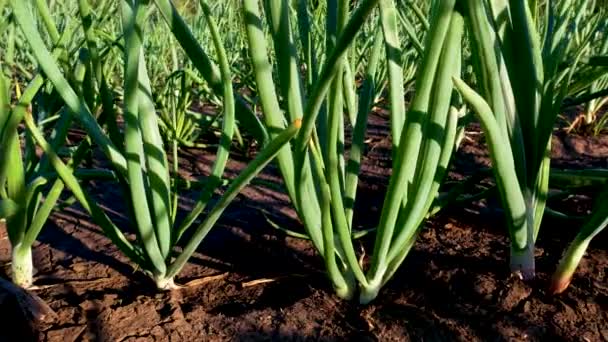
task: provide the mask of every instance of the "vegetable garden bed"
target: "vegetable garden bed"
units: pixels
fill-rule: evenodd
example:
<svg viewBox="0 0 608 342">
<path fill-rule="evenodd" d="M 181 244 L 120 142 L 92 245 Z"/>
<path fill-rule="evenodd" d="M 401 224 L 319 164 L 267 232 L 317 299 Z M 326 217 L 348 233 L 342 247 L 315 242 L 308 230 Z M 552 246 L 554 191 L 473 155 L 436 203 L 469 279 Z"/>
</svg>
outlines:
<svg viewBox="0 0 608 342">
<path fill-rule="evenodd" d="M 553 297 L 546 292 L 550 277 L 566 244 L 576 233 L 567 221 L 549 217 L 544 224 L 545 234 L 537 243 L 537 280 L 528 284 L 510 275 L 506 266 L 509 244 L 502 228 L 497 202 L 475 202 L 462 207 L 448 207 L 425 225 L 414 251 L 376 301 L 367 306 L 342 301 L 333 294 L 323 273 L 323 267 L 308 241 L 287 236 L 271 227 L 266 218 L 272 218 L 286 226 L 299 227 L 285 194 L 262 185 L 252 185 L 245 190 L 201 247 L 190 264 L 175 281 L 180 284 L 191 283 L 186 288 L 171 292 L 157 293 L 146 277 L 129 265 L 126 259 L 77 208 L 54 215 L 34 251 L 38 290 L 33 291 L 49 304 L 57 316 L 37 326 L 39 337 L 45 341 L 170 341 L 212 341 L 270 340 L 489 341 L 514 340 L 547 341 L 602 341 L 608 339 L 608 244 L 604 235 L 593 241 L 567 292 Z M 372 134 L 368 141 L 363 173 L 360 222 L 364 225 L 376 222 L 388 174 L 390 141 L 386 140 L 386 121 L 377 115 L 371 115 Z M 554 137 L 553 157 L 555 166 L 574 168 L 608 167 L 608 136 L 589 138 L 573 135 L 561 137 Z M 473 126 L 450 172 L 450 179 L 461 179 L 490 164 L 481 134 Z M 590 209 L 594 192 L 551 203 L 553 207 L 571 215 L 580 215 Z M 185 172 L 209 172 L 206 153 L 191 149 L 183 161 Z M 24 341 L 29 329 L 2 330 L 0 340 Z M 112 189 L 98 185 L 105 205 L 121 203 Z M 7 326 L 19 326 L 17 311 L 2 309 Z M 10 248 L 4 237 L 0 242 L 0 259 L 5 265 L 10 258 Z M 280 182 L 276 169 L 268 168 L 261 178 L 272 183 Z M 244 165 L 234 160 L 228 167 L 230 174 Z"/>
<path fill-rule="evenodd" d="M 0 341 L 230 341 L 255 340 L 538 341 L 608 341 L 607 243 L 602 231 L 608 224 L 608 11 L 605 0 L 82 0 L 0 0 Z"/>
</svg>

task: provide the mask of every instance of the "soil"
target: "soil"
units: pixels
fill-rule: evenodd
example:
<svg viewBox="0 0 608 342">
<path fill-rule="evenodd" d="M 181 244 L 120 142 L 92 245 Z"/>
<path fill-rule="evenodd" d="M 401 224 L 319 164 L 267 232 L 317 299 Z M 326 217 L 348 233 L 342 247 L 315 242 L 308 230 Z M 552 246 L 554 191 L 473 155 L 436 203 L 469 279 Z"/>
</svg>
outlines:
<svg viewBox="0 0 608 342">
<path fill-rule="evenodd" d="M 547 293 L 548 281 L 562 253 L 575 234 L 581 222 L 547 217 L 542 228 L 537 249 L 537 279 L 525 283 L 508 273 L 508 243 L 497 200 L 492 198 L 447 207 L 427 222 L 414 248 L 394 278 L 371 305 L 364 306 L 337 299 L 324 275 L 322 262 L 308 241 L 290 237 L 269 225 L 269 219 L 289 229 L 302 230 L 281 187 L 277 170 L 271 165 L 262 176 L 264 183 L 278 184 L 273 188 L 259 182 L 250 186 L 239 196 L 176 280 L 186 287 L 172 292 L 157 292 L 150 281 L 123 256 L 76 205 L 55 213 L 34 247 L 37 289 L 32 291 L 45 301 L 57 315 L 31 327 L 9 301 L 4 301 L 0 313 L 0 341 L 266 341 L 343 340 L 380 341 L 608 341 L 608 238 L 605 233 L 595 239 L 578 269 L 571 285 L 564 294 L 553 296 Z M 370 135 L 357 202 L 359 216 L 355 218 L 359 228 L 370 228 L 376 224 L 390 170 L 390 141 L 386 137 L 386 122 L 380 115 L 372 115 L 370 123 Z M 559 167 L 608 167 L 608 135 L 592 138 L 558 133 L 554 136 L 553 165 Z M 490 165 L 482 133 L 473 124 L 448 174 L 449 180 L 462 180 Z M 550 206 L 570 215 L 585 215 L 590 210 L 595 192 L 585 190 L 576 195 L 551 201 Z M 95 191 L 118 224 L 128 228 L 128 221 L 120 216 L 122 199 L 115 186 L 97 182 Z M 187 150 L 181 162 L 184 176 L 208 173 L 211 161 L 205 151 Z M 0 273 L 9 274 L 10 247 L 5 235 L 0 235 Z M 236 155 L 229 165 L 228 175 L 232 178 L 248 158 Z M 194 192 L 187 192 L 180 202 L 185 211 L 191 206 Z M 370 235 L 357 242 L 363 247 L 374 243 Z M 483 179 L 476 187 L 491 184 L 491 179 Z"/>
</svg>

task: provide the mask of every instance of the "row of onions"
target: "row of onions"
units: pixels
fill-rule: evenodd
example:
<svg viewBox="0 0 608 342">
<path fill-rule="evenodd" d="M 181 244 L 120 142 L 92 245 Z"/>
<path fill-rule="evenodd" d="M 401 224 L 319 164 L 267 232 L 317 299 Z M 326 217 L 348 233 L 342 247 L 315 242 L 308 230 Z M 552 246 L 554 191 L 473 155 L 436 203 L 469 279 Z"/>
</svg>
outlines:
<svg viewBox="0 0 608 342">
<path fill-rule="evenodd" d="M 25 288 L 33 286 L 32 246 L 53 210 L 61 210 L 68 196 L 80 204 L 109 239 L 161 289 L 177 288 L 174 280 L 237 194 L 273 160 L 278 165 L 287 193 L 306 233 L 285 231 L 308 239 L 324 261 L 328 278 L 339 297 L 369 303 L 402 265 L 428 218 L 450 202 L 455 190 L 443 191 L 442 184 L 473 113 L 483 127 L 511 244 L 511 270 L 528 280 L 535 276 L 534 244 L 541 231 L 551 180 L 561 177 L 550 165 L 551 136 L 565 103 L 587 103 L 596 107 L 606 97 L 607 53 L 607 10 L 597 1 L 459 0 L 414 1 L 374 0 L 330 0 L 322 4 L 284 0 L 247 0 L 226 2 L 230 18 L 239 18 L 239 24 L 223 25 L 215 4 L 202 0 L 197 5 L 209 39 L 203 45 L 173 2 L 166 0 L 77 0 L 76 20 L 57 23 L 47 1 L 0 0 L 1 13 L 10 13 L 5 23 L 12 28 L 11 52 L 17 35 L 37 68 L 34 74 L 10 78 L 5 70 L 0 76 L 0 154 L 5 158 L 0 165 L 0 218 L 4 218 L 12 248 L 12 276 L 15 283 Z M 365 147 L 369 113 L 383 99 L 389 113 L 392 167 L 377 226 L 365 231 L 357 229 L 355 206 Z M 179 193 L 192 185 L 180 178 L 178 158 L 181 146 L 201 147 L 193 141 L 207 130 L 219 137 L 210 174 L 200 179 L 193 208 L 180 214 Z M 552 292 L 564 291 L 590 242 L 608 224 L 605 189 L 595 209 L 565 253 L 552 281 Z M 147 47 L 161 43 L 146 22 L 156 15 L 170 34 L 171 64 L 179 66 L 178 49 L 191 66 L 169 76 L 172 81 L 162 88 L 156 80 L 157 58 Z M 116 184 L 127 204 L 130 228 L 112 220 L 99 199 L 91 193 L 90 181 L 99 179 Z M 233 179 L 226 179 L 225 171 L 233 141 L 241 142 L 245 133 L 261 145 L 255 158 Z M 192 84 L 200 84 L 219 112 L 211 119 L 201 119 L 189 111 L 193 96 L 199 95 Z M 375 241 L 364 262 L 354 240 L 372 234 Z M 596 178 L 606 185 L 606 174 L 599 171 L 591 175 L 562 173 L 564 180 Z M 250 79 L 249 87 L 258 99 L 235 90 L 237 80 Z M 68 147 L 67 136 L 76 127 L 84 129 L 86 136 Z M 229 49 L 227 40 L 233 28 L 240 36 L 241 48 Z M 103 163 L 88 163 L 92 150 L 102 152 Z M 233 75 L 237 62 L 249 75 Z"/>
</svg>

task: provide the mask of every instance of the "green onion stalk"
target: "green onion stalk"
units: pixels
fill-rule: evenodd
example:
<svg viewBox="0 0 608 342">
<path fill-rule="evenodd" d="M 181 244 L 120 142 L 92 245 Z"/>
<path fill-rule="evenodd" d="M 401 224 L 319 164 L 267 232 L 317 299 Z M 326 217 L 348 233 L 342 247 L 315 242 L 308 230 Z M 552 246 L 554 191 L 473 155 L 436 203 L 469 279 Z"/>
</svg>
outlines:
<svg viewBox="0 0 608 342">
<path fill-rule="evenodd" d="M 608 207 L 606 204 L 608 200 L 608 187 L 604 187 L 604 189 L 596 200 L 595 207 L 590 217 L 585 223 L 573 241 L 564 253 L 551 280 L 550 288 L 550 292 L 554 294 L 560 293 L 566 290 L 570 283 L 574 274 L 588 247 L 593 238 L 599 234 L 608 224 Z"/>
<path fill-rule="evenodd" d="M 533 278 L 535 273 L 534 246 L 540 227 L 545 209 L 550 177 L 550 146 L 554 123 L 572 83 L 574 73 L 579 69 L 579 63 L 592 34 L 577 42 L 573 38 L 576 28 L 578 2 L 574 1 L 565 1 L 558 3 L 546 2 L 545 24 L 537 25 L 535 13 L 538 3 L 524 0 L 509 0 L 487 1 L 466 0 L 468 22 L 471 34 L 474 68 L 482 96 L 459 79 L 455 79 L 455 85 L 477 114 L 487 137 L 493 168 L 501 198 L 506 214 L 506 220 L 511 241 L 511 270 L 526 279 Z M 567 51 L 578 51 L 566 64 Z M 544 26 L 544 31 L 539 31 L 538 26 Z"/>
<path fill-rule="evenodd" d="M 608 169 L 582 169 L 576 170 L 551 168 L 550 183 L 552 188 L 565 189 L 565 190 L 589 187 L 601 187 L 608 183 Z"/>
<path fill-rule="evenodd" d="M 149 8 L 146 2 L 126 0 L 121 1 L 120 10 L 124 41 L 124 55 L 123 116 L 125 124 L 124 130 L 117 139 L 103 131 L 85 96 L 76 92 L 59 68 L 56 60 L 50 53 L 37 29 L 26 1 L 13 0 L 11 4 L 15 17 L 28 42 L 41 69 L 64 101 L 65 108 L 86 131 L 90 140 L 105 154 L 128 201 L 131 217 L 136 233 L 135 241 L 130 240 L 105 213 L 98 202 L 92 197 L 73 171 L 58 155 L 57 149 L 36 125 L 32 116 L 25 112 L 24 119 L 27 130 L 43 151 L 57 174 L 79 202 L 117 247 L 152 278 L 158 289 L 171 289 L 176 287 L 174 279 L 235 197 L 299 131 L 302 121 L 296 120 L 276 134 L 240 174 L 233 180 L 220 198 L 209 206 L 214 193 L 223 182 L 223 176 L 235 127 L 236 102 L 232 86 L 232 78 L 221 36 L 206 4 L 201 3 L 212 37 L 219 64 L 221 95 L 223 99 L 222 135 L 210 176 L 191 211 L 182 220 L 175 220 L 176 202 L 172 201 L 171 170 L 161 135 L 146 64 L 144 19 Z M 112 93 L 101 68 L 91 68 L 99 72 L 94 73 L 94 104 L 111 118 L 118 115 L 107 95 Z M 195 44 L 180 25 L 175 37 Z M 87 0 L 79 0 L 79 13 L 84 17 L 89 5 Z M 93 67 L 104 61 L 92 57 L 101 55 L 92 51 L 90 61 Z M 88 48 L 94 50 L 99 48 L 89 40 Z M 176 248 L 179 244 L 183 248 L 178 252 Z M 200 45 L 191 48 L 201 50 Z M 180 21 L 174 18 L 170 22 Z"/>
<path fill-rule="evenodd" d="M 33 105 L 34 99 L 48 97 L 52 94 L 45 89 L 45 76 L 41 72 L 32 79 L 22 93 L 19 85 L 15 81 L 14 88 L 17 102 L 12 106 L 10 94 L 11 83 L 0 70 L 0 154 L 4 159 L 0 166 L 0 219 L 4 219 L 9 240 L 12 247 L 11 274 L 14 283 L 24 288 L 32 287 L 34 282 L 34 266 L 32 256 L 32 247 L 60 198 L 65 187 L 63 182 L 53 173 L 47 159 L 36 154 L 31 134 L 27 131 L 20 133 L 19 128 L 25 116 L 33 116 L 42 117 L 46 109 Z M 62 147 L 72 121 L 72 115 L 66 110 L 60 110 L 62 119 L 34 124 L 39 128 L 51 132 L 50 144 L 55 148 Z M 55 57 L 59 55 L 63 46 L 74 31 L 75 25 L 67 26 L 62 36 L 53 36 L 55 47 L 52 53 Z M 80 163 L 85 155 L 86 146 L 82 143 L 67 157 L 67 167 L 72 168 Z M 76 77 L 81 82 L 83 77 Z"/>
<path fill-rule="evenodd" d="M 302 117 L 302 128 L 293 143 L 279 151 L 277 160 L 289 195 L 312 243 L 324 260 L 328 276 L 338 297 L 350 299 L 358 295 L 360 303 L 368 303 L 376 297 L 380 289 L 393 275 L 412 247 L 425 217 L 437 194 L 455 144 L 458 111 L 451 104 L 453 88 L 451 78 L 460 75 L 461 59 L 461 44 L 464 22 L 454 0 L 436 2 L 416 84 L 416 95 L 406 114 L 399 29 L 398 12 L 393 1 L 362 0 L 351 14 L 350 1 L 328 1 L 324 36 L 326 49 L 320 54 L 311 47 L 311 38 L 316 36 L 311 30 L 308 7 L 302 4 L 297 7 L 297 26 L 290 14 L 289 0 L 264 2 L 265 17 L 263 21 L 258 0 L 244 0 L 242 7 L 249 44 L 249 49 L 265 123 L 269 131 L 280 129 L 289 121 Z M 383 207 L 370 267 L 365 271 L 352 241 L 359 232 L 353 228 L 354 209 L 368 118 L 376 96 L 377 84 L 386 80 L 377 78 L 378 66 L 385 62 L 390 104 L 390 129 L 393 140 L 393 169 Z M 377 24 L 374 40 L 363 53 L 367 54 L 363 84 L 357 94 L 343 88 L 354 84 L 353 73 L 346 67 L 351 55 L 359 52 L 351 48 L 363 25 L 371 21 Z M 345 127 L 348 123 L 353 129 L 349 152 L 345 148 Z M 270 60 L 268 43 L 273 44 L 277 63 Z M 302 57 L 295 50 L 297 36 L 303 49 Z M 264 33 L 265 20 L 272 37 L 269 43 Z M 272 76 L 275 67 L 278 75 L 278 85 Z M 292 27 L 298 27 L 298 35 L 293 33 Z M 313 63 L 323 61 L 318 69 Z M 303 77 L 300 71 L 304 69 L 308 71 Z"/>
</svg>

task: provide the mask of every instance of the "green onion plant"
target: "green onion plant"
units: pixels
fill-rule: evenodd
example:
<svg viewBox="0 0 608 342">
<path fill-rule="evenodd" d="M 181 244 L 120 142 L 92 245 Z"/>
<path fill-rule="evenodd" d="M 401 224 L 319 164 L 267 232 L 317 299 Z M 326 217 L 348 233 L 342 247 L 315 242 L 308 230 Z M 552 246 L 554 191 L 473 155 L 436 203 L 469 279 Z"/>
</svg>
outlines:
<svg viewBox="0 0 608 342">
<path fill-rule="evenodd" d="M 48 159 L 37 153 L 33 138 L 28 130 L 22 130 L 20 126 L 25 115 L 36 119 L 35 126 L 40 130 L 50 132 L 50 145 L 57 149 L 63 146 L 73 119 L 69 110 L 53 105 L 55 94 L 48 85 L 42 73 L 38 73 L 29 83 L 22 94 L 18 79 L 12 82 L 0 70 L 0 155 L 4 158 L 0 166 L 0 219 L 5 219 L 8 237 L 12 247 L 11 269 L 13 282 L 26 289 L 33 285 L 34 266 L 32 256 L 32 246 L 57 204 L 64 189 L 64 183 L 53 172 Z M 80 163 L 87 153 L 86 144 L 81 144 L 65 155 L 68 168 L 72 168 Z M 57 58 L 62 52 L 75 29 L 75 25 L 66 28 L 63 35 L 55 35 L 53 54 Z M 69 76 L 78 84 L 84 83 L 84 75 L 76 71 Z"/>
<path fill-rule="evenodd" d="M 395 2 L 388 0 L 359 2 L 352 12 L 349 0 L 328 1 L 324 26 L 310 26 L 312 9 L 302 1 L 296 8 L 298 15 L 295 23 L 290 14 L 290 2 L 285 0 L 269 1 L 243 0 L 242 8 L 249 41 L 249 49 L 265 123 L 270 132 L 284 127 L 287 122 L 302 118 L 302 128 L 293 143 L 280 151 L 277 159 L 289 195 L 312 243 L 325 261 L 328 276 L 338 296 L 351 299 L 357 294 L 361 303 L 367 303 L 376 297 L 380 289 L 393 275 L 412 247 L 425 217 L 436 196 L 455 144 L 458 111 L 451 104 L 453 87 L 451 79 L 460 75 L 462 36 L 465 22 L 454 1 L 433 1 L 431 19 L 415 87 L 417 91 L 407 112 L 404 100 L 403 63 L 400 33 L 403 28 Z M 388 82 L 387 92 L 390 104 L 390 131 L 393 143 L 393 170 L 385 197 L 370 264 L 365 269 L 353 243 L 354 229 L 354 210 L 369 113 L 376 97 L 374 90 L 383 82 Z M 350 58 L 359 59 L 358 52 L 366 55 L 365 73 L 358 94 L 351 90 L 356 77 L 348 65 Z M 372 43 L 362 53 L 353 49 L 353 43 L 365 23 L 376 25 Z M 321 50 L 313 49 L 310 43 L 319 28 L 326 38 Z M 353 132 L 348 151 L 345 147 L 345 127 L 351 127 Z M 378 69 L 381 64 L 386 68 L 387 79 L 377 79 Z M 270 47 L 272 43 L 276 57 L 275 64 L 269 57 Z M 265 40 L 265 26 L 269 28 L 273 40 Z M 304 47 L 301 55 L 296 50 L 296 39 Z M 278 75 L 275 85 L 274 72 Z"/>
<path fill-rule="evenodd" d="M 588 44 L 584 44 L 585 56 L 581 61 L 577 70 L 573 76 L 569 97 L 575 96 L 580 101 L 587 101 L 584 105 L 583 113 L 574 120 L 569 128 L 569 131 L 581 129 L 583 131 L 597 135 L 605 128 L 607 119 L 600 115 L 603 106 L 608 103 L 608 82 L 607 73 L 608 63 L 605 56 L 608 55 L 608 8 L 600 1 L 590 1 L 580 4 L 574 25 L 576 25 L 573 38 L 578 44 L 571 44 L 571 50 L 567 51 L 567 60 L 574 60 L 580 52 L 576 50 L 584 40 L 588 39 Z M 570 108 L 580 103 L 567 103 Z M 589 86 L 589 80 L 593 80 Z M 586 96 L 591 100 L 585 100 Z"/>
<path fill-rule="evenodd" d="M 478 1 L 468 0 L 466 4 L 470 28 L 475 71 L 482 96 L 459 79 L 454 80 L 458 89 L 477 114 L 486 134 L 498 187 L 506 215 L 511 241 L 511 270 L 525 278 L 533 278 L 535 273 L 534 244 L 539 232 L 548 193 L 550 166 L 550 145 L 555 119 L 571 86 L 573 74 L 578 70 L 579 63 L 593 34 L 594 30 L 578 41 L 573 38 L 580 18 L 577 9 L 585 5 L 587 1 L 544 2 L 544 16 L 537 15 L 540 2 L 521 0 Z M 567 51 L 577 51 L 570 61 L 566 59 Z M 536 25 L 541 16 L 546 21 L 541 25 Z M 590 19 L 598 26 L 599 16 Z M 588 86 L 591 80 L 582 80 Z"/>
<path fill-rule="evenodd" d="M 565 251 L 552 278 L 550 286 L 550 292 L 554 294 L 560 293 L 567 289 L 578 266 L 593 238 L 599 234 L 608 224 L 608 207 L 606 204 L 608 200 L 608 187 L 605 186 L 604 189 L 596 200 L 595 206 L 592 213 L 568 248 Z"/>
<path fill-rule="evenodd" d="M 121 113 L 105 114 L 107 118 L 115 118 L 120 114 L 124 120 L 124 127 L 116 132 L 116 138 L 102 130 L 99 122 L 103 116 L 95 114 L 116 111 L 103 71 L 103 62 L 97 41 L 86 35 L 86 29 L 95 26 L 88 0 L 79 0 L 79 14 L 88 25 L 83 25 L 92 69 L 98 71 L 91 74 L 94 81 L 92 89 L 97 89 L 89 100 L 70 85 L 37 30 L 28 2 L 14 0 L 10 2 L 14 15 L 41 69 L 64 101 L 66 110 L 72 113 L 77 121 L 87 132 L 90 139 L 105 155 L 129 204 L 129 212 L 136 234 L 136 240 L 132 241 L 110 219 L 65 162 L 58 155 L 57 150 L 36 125 L 31 115 L 25 112 L 24 119 L 28 132 L 44 152 L 57 174 L 84 208 L 117 246 L 122 251 L 154 280 L 158 289 L 169 289 L 175 287 L 174 279 L 201 242 L 239 192 L 276 154 L 299 130 L 300 121 L 296 120 L 276 135 L 247 167 L 234 179 L 221 197 L 208 208 L 208 213 L 200 223 L 199 220 L 222 181 L 223 172 L 227 161 L 234 131 L 236 105 L 232 85 L 232 78 L 222 40 L 207 5 L 200 3 L 212 34 L 221 77 L 215 81 L 221 86 L 223 102 L 222 134 L 212 171 L 193 209 L 182 220 L 177 220 L 175 190 L 170 177 L 171 169 L 160 132 L 146 60 L 144 45 L 146 37 L 144 21 L 148 11 L 159 9 L 163 13 L 162 5 L 169 5 L 169 23 L 179 22 L 180 18 L 170 3 L 157 2 L 158 7 L 150 7 L 147 1 L 122 0 L 120 4 L 120 13 L 122 21 L 123 81 Z M 186 31 L 185 25 L 174 31 L 177 39 L 195 45 L 188 48 L 199 51 L 203 51 Z M 183 246 L 180 251 L 175 248 L 179 245 Z"/>
</svg>

